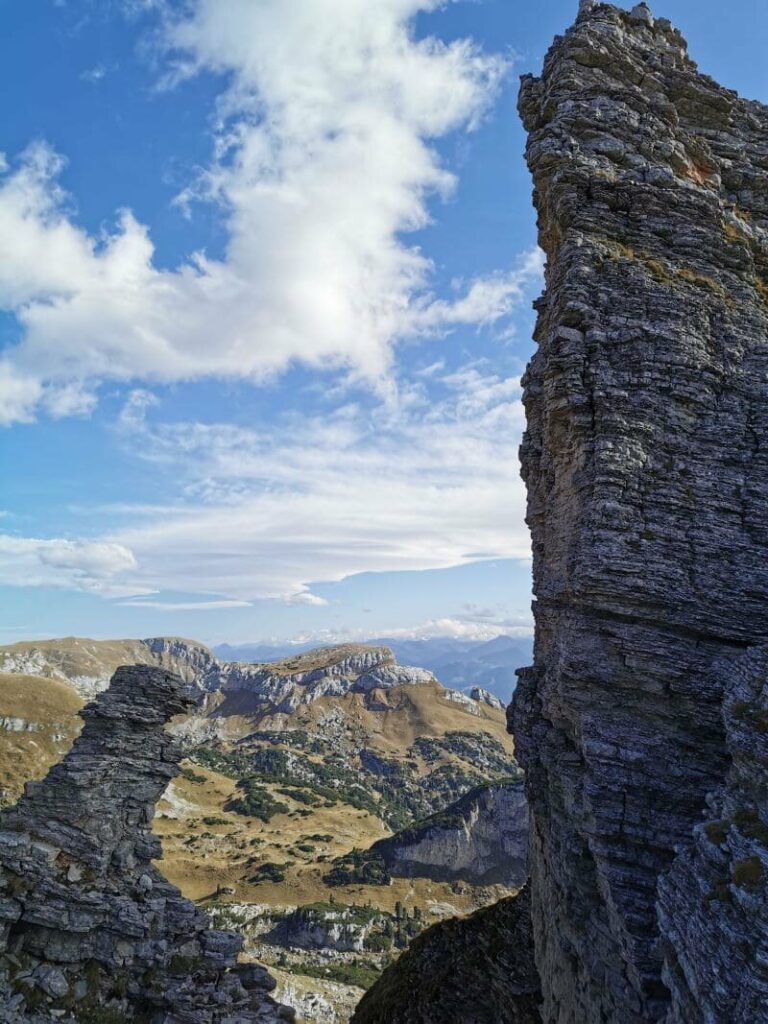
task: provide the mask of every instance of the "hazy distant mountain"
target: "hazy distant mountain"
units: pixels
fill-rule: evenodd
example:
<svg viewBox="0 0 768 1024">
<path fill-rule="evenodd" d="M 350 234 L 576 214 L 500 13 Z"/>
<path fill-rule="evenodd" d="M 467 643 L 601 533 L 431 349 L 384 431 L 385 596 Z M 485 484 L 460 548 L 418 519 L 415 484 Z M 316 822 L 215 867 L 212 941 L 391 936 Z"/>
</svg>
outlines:
<svg viewBox="0 0 768 1024">
<path fill-rule="evenodd" d="M 384 637 L 371 638 L 364 643 L 390 647 L 399 663 L 429 669 L 444 686 L 462 689 L 478 686 L 490 691 L 506 703 L 510 699 L 516 683 L 515 669 L 530 664 L 532 657 L 532 638 L 501 635 L 485 641 L 441 637 L 406 639 Z M 223 644 L 213 649 L 216 656 L 223 661 L 267 662 L 301 653 L 313 648 L 313 643 L 275 645 L 255 643 L 234 646 Z"/>
<path fill-rule="evenodd" d="M 213 653 L 222 661 L 234 661 L 259 663 L 277 661 L 291 656 L 327 646 L 332 644 L 323 645 L 316 642 L 300 643 L 292 643 L 288 642 L 274 644 L 254 642 L 234 645 L 223 643 L 212 648 Z"/>
</svg>

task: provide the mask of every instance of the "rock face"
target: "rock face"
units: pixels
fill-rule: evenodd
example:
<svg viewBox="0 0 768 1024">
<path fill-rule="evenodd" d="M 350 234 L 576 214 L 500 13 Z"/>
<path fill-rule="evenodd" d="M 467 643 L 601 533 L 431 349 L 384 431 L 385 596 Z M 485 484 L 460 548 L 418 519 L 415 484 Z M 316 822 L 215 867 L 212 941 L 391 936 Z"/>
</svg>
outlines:
<svg viewBox="0 0 768 1024">
<path fill-rule="evenodd" d="M 236 663 L 220 663 L 221 687 L 224 693 L 245 693 L 253 702 L 269 706 L 273 713 L 291 713 L 302 704 L 311 704 L 323 697 L 339 697 L 351 692 L 366 693 L 376 689 L 390 689 L 397 686 L 435 682 L 434 676 L 426 670 L 398 665 L 390 649 L 383 647 L 368 647 L 350 644 L 320 649 L 267 665 Z"/>
<path fill-rule="evenodd" d="M 515 897 L 506 898 L 465 918 L 455 918 L 433 925 L 414 940 L 410 946 L 366 993 L 351 1020 L 351 1024 L 541 1024 L 539 984 L 531 952 L 532 944 L 529 900 L 525 892 Z"/>
<path fill-rule="evenodd" d="M 484 703 L 490 706 L 501 710 L 505 706 L 500 699 L 488 691 L 480 687 L 472 687 L 469 695 L 472 700 Z"/>
<path fill-rule="evenodd" d="M 341 952 L 363 952 L 366 947 L 366 940 L 385 919 L 383 915 L 377 915 L 375 911 L 353 907 L 318 904 L 314 906 L 300 907 L 282 917 L 267 934 L 267 941 L 279 946 L 286 946 L 308 950 L 319 949 Z"/>
<path fill-rule="evenodd" d="M 768 872 L 768 648 L 761 647 L 716 668 L 724 686 L 724 721 L 730 765 L 725 782 L 708 798 L 707 821 L 696 826 L 693 846 L 676 859 L 669 873 L 660 880 L 659 918 L 665 955 L 664 980 L 673 995 L 668 1024 L 687 1024 L 691 1021 L 731 1021 L 745 1024 L 768 1019 L 768 910 L 765 890 Z"/>
<path fill-rule="evenodd" d="M 475 788 L 440 813 L 373 844 L 369 853 L 381 856 L 390 873 L 396 876 L 432 878 L 439 881 L 462 880 L 475 884 L 499 884 L 514 888 L 523 887 L 527 877 L 528 811 L 523 782 L 492 784 Z"/>
<path fill-rule="evenodd" d="M 549 50 L 541 79 L 524 78 L 520 97 L 547 271 L 536 334 L 539 347 L 524 378 L 528 427 L 521 450 L 533 542 L 536 631 L 534 666 L 522 672 L 511 720 L 520 759 L 525 768 L 532 816 L 531 885 L 536 956 L 544 991 L 544 1020 L 556 1022 L 765 1021 L 766 949 L 766 789 L 749 779 L 765 748 L 766 695 L 763 655 L 728 661 L 768 636 L 768 108 L 741 99 L 698 72 L 679 33 L 641 4 L 631 12 L 583 0 L 576 25 Z M 719 829 L 701 824 L 705 813 L 721 822 Z"/>
<path fill-rule="evenodd" d="M 275 985 L 261 966 L 235 964 L 242 941 L 236 933 L 209 930 L 207 918 L 149 863 L 160 854 L 160 843 L 150 832 L 155 804 L 176 772 L 181 753 L 163 727 L 169 717 L 189 710 L 196 701 L 195 692 L 178 677 L 161 669 L 139 666 L 117 670 L 110 688 L 80 712 L 86 725 L 68 755 L 40 782 L 28 784 L 19 803 L 0 814 L 0 996 L 5 1022 L 142 1020 L 156 1024 L 200 1024 L 292 1020 L 292 1012 L 275 1004 L 266 993 Z"/>
</svg>

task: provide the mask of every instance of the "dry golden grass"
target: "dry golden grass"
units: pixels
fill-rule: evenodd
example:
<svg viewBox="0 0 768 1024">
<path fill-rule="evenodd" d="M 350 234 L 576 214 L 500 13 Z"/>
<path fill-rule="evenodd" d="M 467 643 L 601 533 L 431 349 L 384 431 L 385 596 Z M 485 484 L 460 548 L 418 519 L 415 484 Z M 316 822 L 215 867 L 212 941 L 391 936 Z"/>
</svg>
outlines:
<svg viewBox="0 0 768 1024">
<path fill-rule="evenodd" d="M 153 660 L 147 647 L 137 640 L 113 640 L 99 641 L 86 638 L 68 637 L 47 641 L 26 641 L 0 647 L 0 667 L 6 655 L 32 655 L 38 652 L 56 669 L 67 678 L 82 676 L 98 677 L 112 674 L 118 666 L 128 664 L 149 663 Z M 50 669 L 42 669 L 47 677 L 54 675 Z"/>
<path fill-rule="evenodd" d="M 356 655 L 369 651 L 381 651 L 387 649 L 368 645 L 350 643 L 321 648 L 294 655 L 274 662 L 262 663 L 274 675 L 288 675 L 307 672 L 325 668 Z"/>
<path fill-rule="evenodd" d="M 157 866 L 191 899 L 200 900 L 215 894 L 218 886 L 235 890 L 228 900 L 282 907 L 329 900 L 331 894 L 337 902 L 363 904 L 370 902 L 393 913 L 396 902 L 427 909 L 436 904 L 448 904 L 459 912 L 468 912 L 478 905 L 478 891 L 468 886 L 454 886 L 425 879 L 394 879 L 390 887 L 357 885 L 329 888 L 321 878 L 329 869 L 331 859 L 356 848 L 367 848 L 377 839 L 389 834 L 378 818 L 341 803 L 333 807 L 312 808 L 309 817 L 300 815 L 303 805 L 266 787 L 292 810 L 275 816 L 267 823 L 224 810 L 224 806 L 237 787 L 234 780 L 194 764 L 188 766 L 202 783 L 180 776 L 174 783 L 170 798 L 161 802 L 154 829 L 163 842 L 163 857 Z M 250 883 L 260 863 L 287 864 L 283 883 Z M 222 818 L 227 824 L 206 825 L 203 818 Z M 506 890 L 488 889 L 487 899 L 506 894 Z M 297 850 L 296 843 L 309 843 L 315 848 L 310 852 Z M 312 835 L 330 835 L 330 841 L 309 840 Z M 318 854 L 328 857 L 326 862 L 316 863 Z"/>
<path fill-rule="evenodd" d="M 397 900 L 427 907 L 430 902 L 448 902 L 459 910 L 471 910 L 476 904 L 476 893 L 457 894 L 450 886 L 425 880 L 395 880 L 390 887 L 354 886 L 329 889 L 322 880 L 331 860 L 355 848 L 365 849 L 378 839 L 390 834 L 379 818 L 343 803 L 310 808 L 278 791 L 282 787 L 266 786 L 276 799 L 289 806 L 289 812 L 276 815 L 267 824 L 223 809 L 237 787 L 234 780 L 195 764 L 190 766 L 198 781 L 182 776 L 175 781 L 170 797 L 175 809 L 166 801 L 160 807 L 155 829 L 163 841 L 162 871 L 191 898 L 202 899 L 215 893 L 218 886 L 234 889 L 232 900 L 282 906 L 327 900 L 331 892 L 339 902 L 367 902 L 392 910 Z M 243 690 L 227 695 L 216 713 L 226 719 L 228 736 L 244 735 L 255 730 L 303 729 L 323 736 L 328 715 L 342 711 L 347 737 L 356 737 L 366 748 L 387 758 L 404 759 L 417 737 L 438 738 L 452 731 L 485 731 L 497 739 L 508 753 L 513 754 L 513 741 L 506 731 L 504 711 L 481 704 L 471 705 L 478 713 L 448 698 L 437 684 L 422 684 L 322 699 L 300 707 L 292 714 L 253 714 L 253 699 Z M 249 881 L 262 863 L 284 864 L 285 881 L 277 883 Z M 437 763 L 459 763 L 459 757 L 445 751 Z M 297 843 L 310 843 L 313 851 L 299 851 Z M 331 835 L 328 841 L 309 840 L 312 835 Z M 226 824 L 205 824 L 203 818 L 220 819 Z M 323 760 L 320 755 L 304 754 L 311 760 Z M 172 812 L 177 818 L 161 816 Z"/>
<path fill-rule="evenodd" d="M 69 685 L 58 680 L 10 674 L 0 674 L 0 717 L 22 719 L 36 727 L 32 730 L 18 732 L 0 729 L 0 799 L 3 804 L 12 803 L 18 798 L 26 781 L 42 778 L 54 763 L 64 756 L 82 726 L 77 713 L 84 703 Z"/>
<path fill-rule="evenodd" d="M 228 694 L 217 710 L 216 715 L 227 719 L 230 735 L 244 735 L 258 728 L 263 730 L 302 729 L 322 734 L 323 722 L 331 711 L 340 709 L 350 727 L 366 738 L 366 747 L 381 753 L 392 755 L 404 754 L 418 737 L 440 737 L 451 731 L 485 731 L 498 739 L 509 753 L 513 753 L 512 739 L 507 732 L 504 712 L 479 703 L 474 705 L 478 713 L 473 713 L 464 705 L 446 698 L 444 689 L 437 684 L 427 683 L 373 691 L 367 694 L 349 693 L 341 697 L 321 698 L 311 704 L 299 706 L 291 715 L 259 712 L 247 691 L 238 691 Z"/>
</svg>

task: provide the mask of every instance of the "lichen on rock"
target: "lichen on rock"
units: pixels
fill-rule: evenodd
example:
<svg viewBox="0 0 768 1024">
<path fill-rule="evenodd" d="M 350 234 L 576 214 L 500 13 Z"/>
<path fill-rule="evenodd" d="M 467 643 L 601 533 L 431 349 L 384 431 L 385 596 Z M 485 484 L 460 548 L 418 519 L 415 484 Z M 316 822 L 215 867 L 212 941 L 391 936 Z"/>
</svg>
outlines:
<svg viewBox="0 0 768 1024">
<path fill-rule="evenodd" d="M 148 1024 L 250 1024 L 293 1019 L 292 1011 L 275 1003 L 268 994 L 275 984 L 260 965 L 236 963 L 243 941 L 237 933 L 210 930 L 206 916 L 164 878 L 151 861 L 160 855 L 160 844 L 151 831 L 155 805 L 177 770 L 182 751 L 163 727 L 168 719 L 193 707 L 200 693 L 164 669 L 138 666 L 117 669 L 109 689 L 80 711 L 86 725 L 67 756 L 41 782 L 29 783 L 18 803 L 0 814 L 0 998 L 3 1022 L 142 1020 Z"/>
</svg>

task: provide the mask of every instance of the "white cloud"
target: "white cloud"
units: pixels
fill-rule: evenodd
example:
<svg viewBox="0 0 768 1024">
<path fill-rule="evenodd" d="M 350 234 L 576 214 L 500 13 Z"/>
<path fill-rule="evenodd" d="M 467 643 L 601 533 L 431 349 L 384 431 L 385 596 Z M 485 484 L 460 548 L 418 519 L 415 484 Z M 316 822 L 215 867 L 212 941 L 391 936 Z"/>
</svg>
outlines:
<svg viewBox="0 0 768 1024">
<path fill-rule="evenodd" d="M 184 601 L 158 601 L 141 599 L 141 600 L 119 602 L 125 607 L 141 609 L 149 609 L 173 612 L 184 611 L 205 611 L 236 608 L 251 607 L 251 603 L 246 601 L 220 599 L 222 600 Z"/>
<path fill-rule="evenodd" d="M 315 607 L 328 606 L 327 600 L 306 590 L 288 596 L 284 602 L 290 605 L 303 605 Z"/>
<path fill-rule="evenodd" d="M 144 391 L 131 394 L 120 421 L 126 444 L 137 456 L 155 464 L 155 471 L 178 481 L 183 493 L 177 504 L 163 507 L 124 505 L 105 510 L 114 522 L 126 522 L 99 538 L 106 551 L 115 553 L 113 578 L 103 592 L 149 593 L 167 591 L 241 602 L 268 599 L 319 606 L 324 599 L 312 593 L 312 581 L 335 581 L 358 572 L 432 569 L 457 565 L 485 558 L 527 558 L 531 552 L 524 520 L 524 489 L 518 473 L 517 450 L 524 420 L 518 378 L 501 379 L 475 365 L 437 379 L 448 395 L 440 402 L 413 389 L 401 405 L 343 406 L 325 417 L 282 416 L 262 431 L 225 424 L 181 423 L 153 425 L 146 417 L 154 402 Z M 46 565 L 46 574 L 3 564 L 7 555 L 0 546 L 0 578 L 30 584 L 83 585 L 64 555 L 54 560 L 38 551 L 41 541 L 15 542 L 32 544 L 27 558 Z"/>
<path fill-rule="evenodd" d="M 386 636 L 395 639 L 429 639 L 447 637 L 456 639 L 486 641 L 502 634 L 513 636 L 533 636 L 533 623 L 518 623 L 512 624 L 504 622 L 493 623 L 481 622 L 455 618 L 440 618 L 427 621 L 419 626 L 385 630 Z"/>
<path fill-rule="evenodd" d="M 431 262 L 405 235 L 429 223 L 428 198 L 449 192 L 455 181 L 439 160 L 433 141 L 453 131 L 472 129 L 490 106 L 506 67 L 500 58 L 482 53 L 468 41 L 415 40 L 412 18 L 439 5 L 436 0 L 193 0 L 185 17 L 165 24 L 165 42 L 177 60 L 176 77 L 207 69 L 228 72 L 230 85 L 220 98 L 215 162 L 180 200 L 209 199 L 226 211 L 229 243 L 221 261 L 198 254 L 173 272 L 157 269 L 148 229 L 123 210 L 113 231 L 90 236 L 73 221 L 58 181 L 63 159 L 39 142 L 0 181 L 0 307 L 15 312 L 24 336 L 0 363 L 0 405 L 3 421 L 29 419 L 41 405 L 54 415 L 87 414 L 100 381 L 180 381 L 212 376 L 260 380 L 298 360 L 325 368 L 337 366 L 374 381 L 389 373 L 392 346 L 399 338 L 448 330 L 455 324 L 491 323 L 507 315 L 530 268 L 470 282 L 465 293 L 447 300 L 430 296 Z"/>
<path fill-rule="evenodd" d="M 385 402 L 372 408 L 349 405 L 324 418 L 283 417 L 265 432 L 223 424 L 184 423 L 151 427 L 134 416 L 137 399 L 132 400 L 127 439 L 134 450 L 186 483 L 186 503 L 176 508 L 129 510 L 130 525 L 112 532 L 108 539 L 134 550 L 141 566 L 130 577 L 144 588 L 210 592 L 244 600 L 267 598 L 317 604 L 320 600 L 307 589 L 313 580 L 337 580 L 357 572 L 448 567 L 483 558 L 529 557 L 529 539 L 524 523 L 524 490 L 518 474 L 517 450 L 523 423 L 519 378 L 503 379 L 471 367 L 462 373 L 465 384 L 459 390 L 456 374 L 444 377 L 450 392 L 441 403 L 416 394 L 394 411 Z"/>
<path fill-rule="evenodd" d="M 79 540 L 26 538 L 0 533 L 0 583 L 4 585 L 38 586 L 55 587 L 85 591 L 109 597 L 146 592 L 141 586 L 126 586 L 119 581 L 138 567 L 132 551 L 124 545 L 104 540 L 92 541 Z"/>
<path fill-rule="evenodd" d="M 79 76 L 80 80 L 92 84 L 96 84 L 105 78 L 107 73 L 107 68 L 102 64 L 98 64 L 81 72 Z"/>
</svg>

